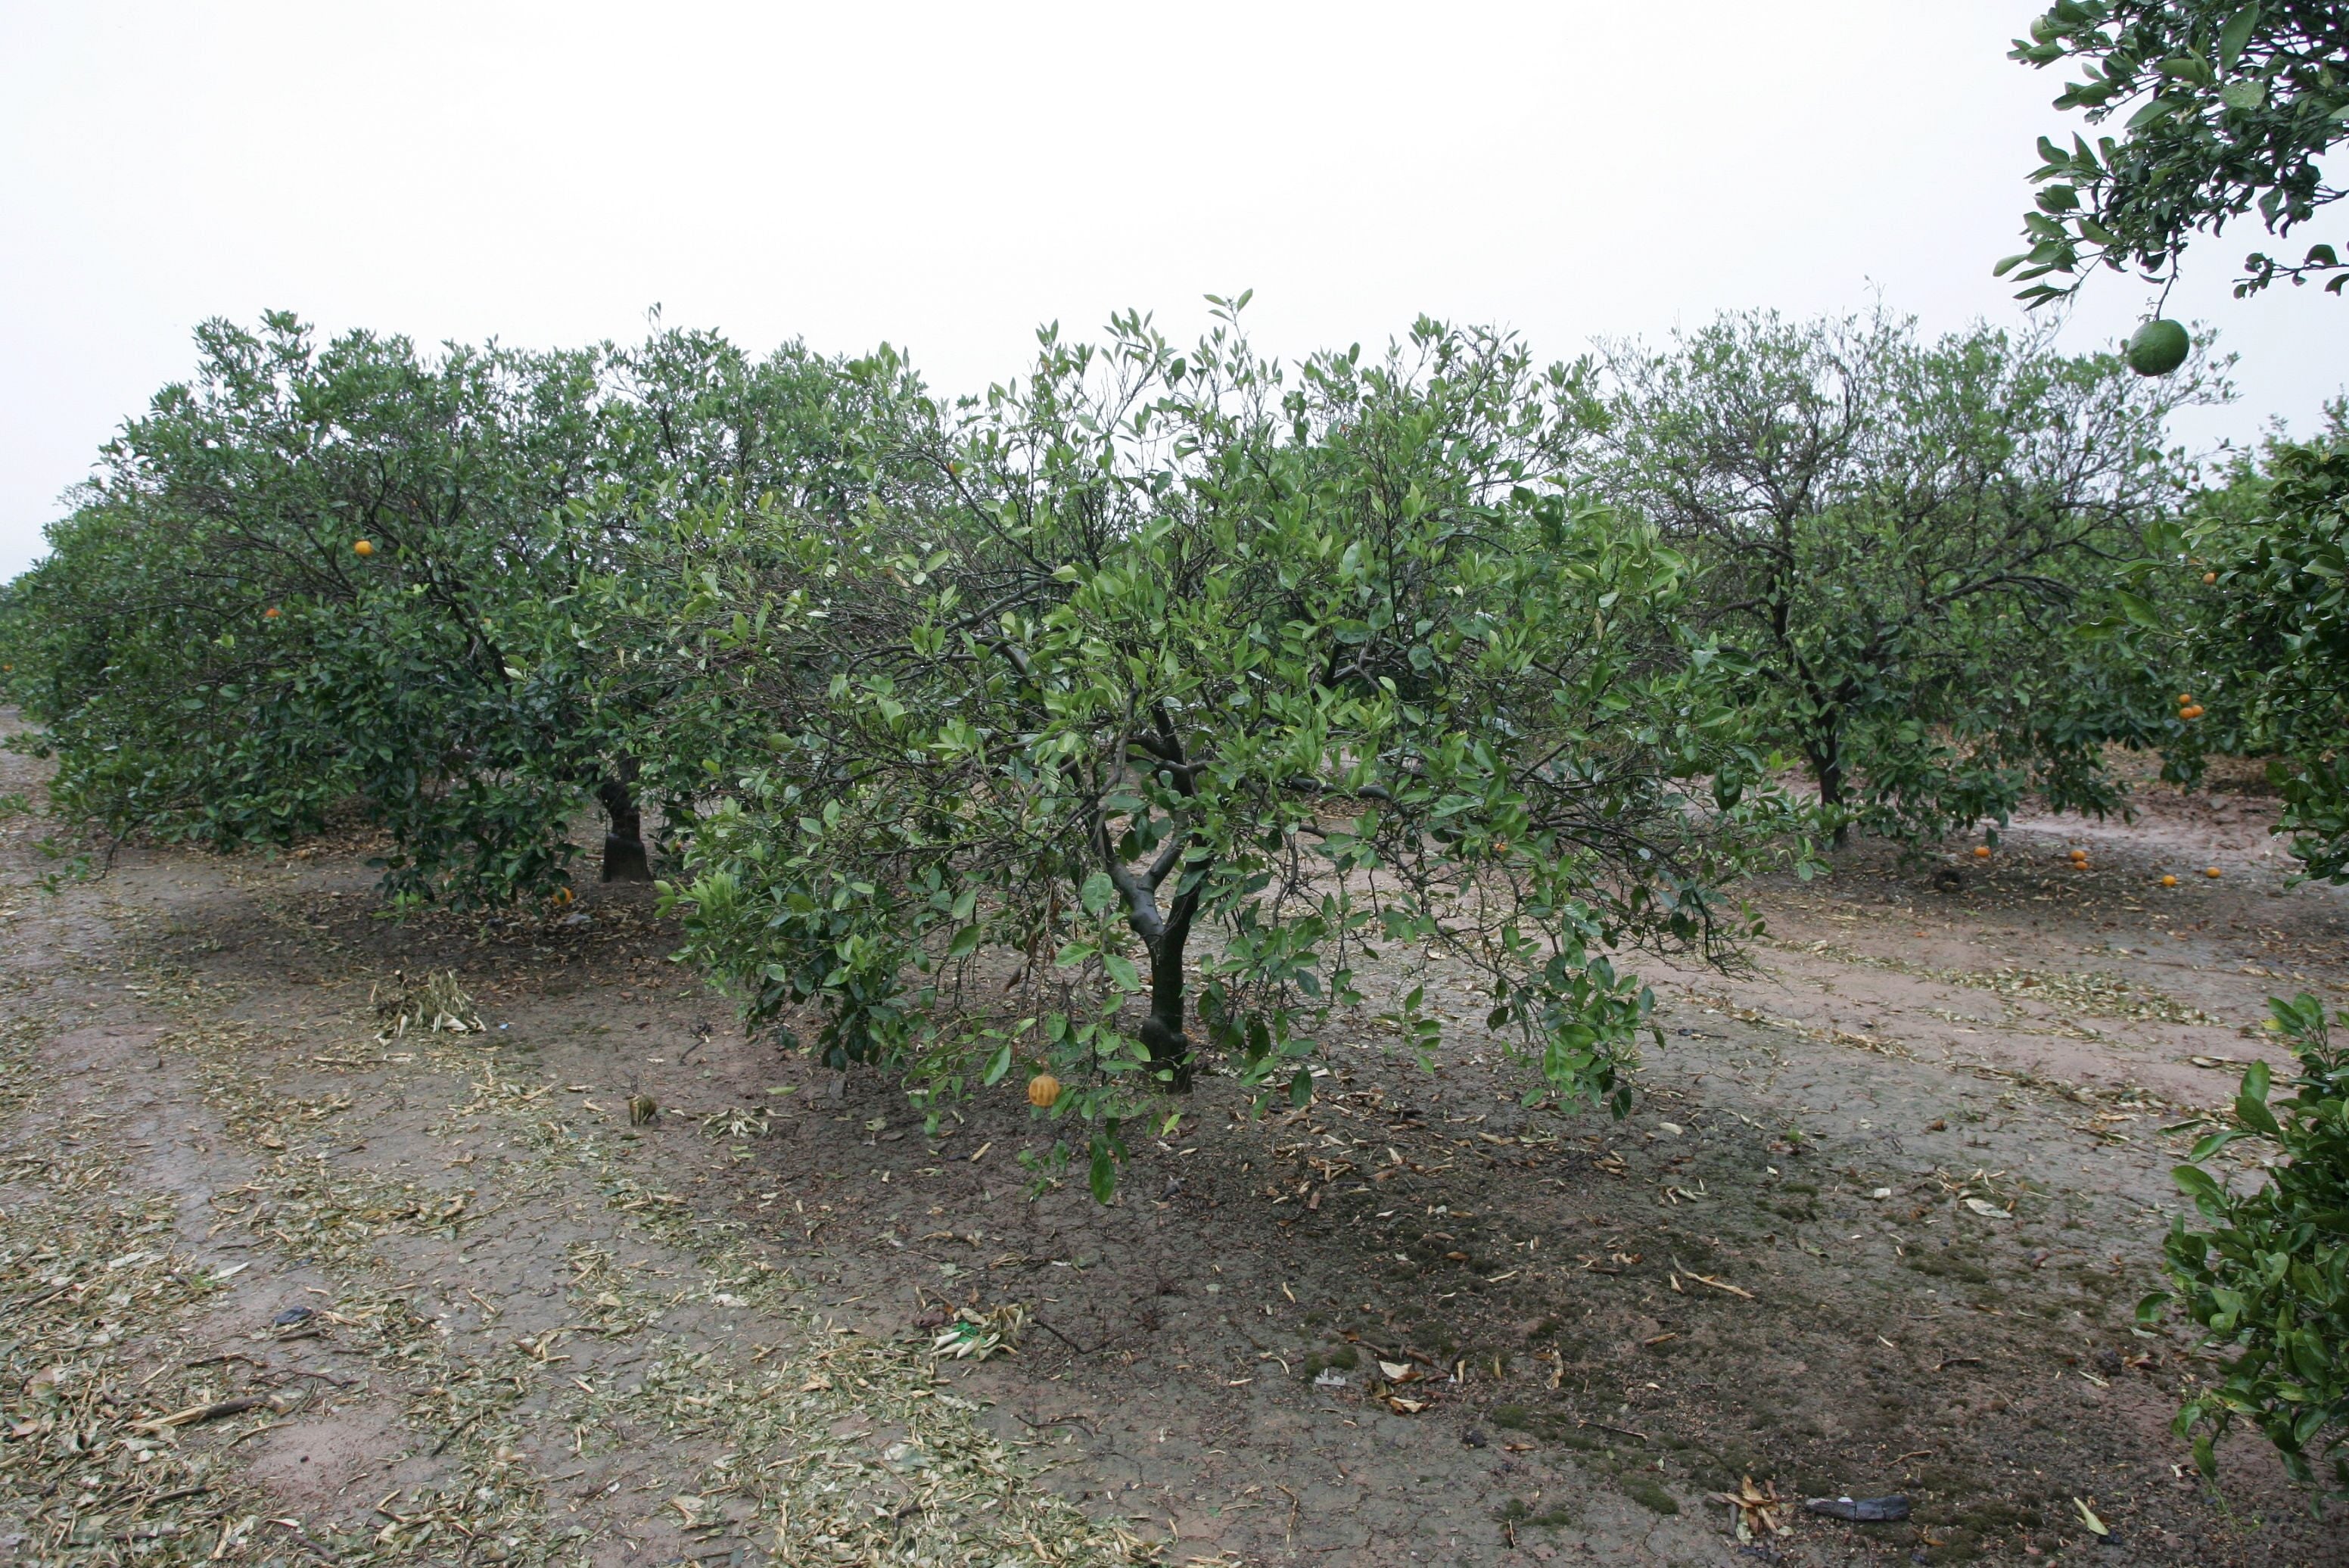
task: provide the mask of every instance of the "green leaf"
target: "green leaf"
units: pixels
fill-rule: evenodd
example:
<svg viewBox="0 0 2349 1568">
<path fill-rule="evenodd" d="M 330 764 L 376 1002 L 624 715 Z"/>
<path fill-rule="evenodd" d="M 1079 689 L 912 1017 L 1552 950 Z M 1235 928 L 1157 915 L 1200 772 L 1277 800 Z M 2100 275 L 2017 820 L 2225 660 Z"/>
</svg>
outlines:
<svg viewBox="0 0 2349 1568">
<path fill-rule="evenodd" d="M 1292 1077 L 1288 1088 L 1289 1098 L 1293 1106 L 1301 1109 L 1309 1104 L 1314 1096 L 1313 1078 L 1309 1068 L 1300 1066 Z"/>
<path fill-rule="evenodd" d="M 2237 1098 L 2234 1108 L 2238 1118 L 2255 1131 L 2271 1138 L 2278 1137 L 2282 1130 L 2263 1099 L 2254 1097 L 2247 1091 Z"/>
<path fill-rule="evenodd" d="M 986 1086 L 991 1087 L 1002 1079 L 1008 1072 L 1012 1063 L 1013 1052 L 1011 1042 L 1006 1041 L 998 1049 L 989 1059 L 984 1073 L 983 1081 Z"/>
<path fill-rule="evenodd" d="M 2243 1073 L 2243 1089 L 2234 1097 L 2234 1115 L 2254 1131 L 2261 1131 L 2271 1139 L 2284 1131 L 2276 1123 L 2276 1111 L 2267 1109 L 2267 1086 L 2269 1082 L 2269 1069 L 2265 1061 L 2255 1061 Z"/>
<path fill-rule="evenodd" d="M 2260 20 L 2261 5 L 2252 4 L 2240 7 L 2225 23 L 2220 33 L 2217 53 L 2221 67 L 2231 71 L 2240 58 Z"/>
<path fill-rule="evenodd" d="M 1115 1162 L 1109 1139 L 1096 1135 L 1092 1141 L 1089 1183 L 1091 1192 L 1096 1202 L 1105 1205 L 1110 1202 L 1115 1191 L 1116 1175 Z"/>
<path fill-rule="evenodd" d="M 1081 901 L 1087 913 L 1097 918 L 1107 909 L 1117 895 L 1113 881 L 1104 872 L 1096 871 L 1084 881 L 1080 891 Z"/>
<path fill-rule="evenodd" d="M 2234 1130 L 2222 1130 L 2205 1135 L 2197 1140 L 2189 1155 L 2189 1160 L 2199 1165 L 2243 1134 Z"/>
<path fill-rule="evenodd" d="M 2195 1165 L 2182 1164 L 2173 1168 L 2172 1174 L 2174 1182 L 2190 1196 L 2218 1202 L 2224 1191 L 2212 1178 Z"/>
<path fill-rule="evenodd" d="M 1102 965 L 1112 984 L 1127 994 L 1138 993 L 1143 988 L 1134 963 L 1122 954 L 1114 953 L 1104 953 L 1102 956 Z"/>
</svg>

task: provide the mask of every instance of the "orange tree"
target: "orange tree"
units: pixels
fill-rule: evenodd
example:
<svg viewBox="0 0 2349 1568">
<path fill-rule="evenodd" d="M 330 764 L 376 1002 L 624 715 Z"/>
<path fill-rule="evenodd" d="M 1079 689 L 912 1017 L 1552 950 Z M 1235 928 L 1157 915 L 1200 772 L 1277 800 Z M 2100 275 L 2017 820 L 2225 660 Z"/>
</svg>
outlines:
<svg viewBox="0 0 2349 1568">
<path fill-rule="evenodd" d="M 14 691 L 43 726 L 32 743 L 57 759 L 56 804 L 109 831 L 232 846 L 285 842 L 319 828 L 347 800 L 390 833 L 385 881 L 398 897 L 501 901 L 564 879 L 569 815 L 589 790 L 610 782 L 611 747 L 582 685 L 596 643 L 575 588 L 598 562 L 598 540 L 574 515 L 595 480 L 601 356 L 453 348 L 427 359 L 404 340 L 354 333 L 321 348 L 294 318 L 272 315 L 256 333 L 215 321 L 201 330 L 198 374 L 166 389 L 109 444 L 73 513 L 50 530 L 50 554 L 12 589 Z"/>
<path fill-rule="evenodd" d="M 712 786 L 711 759 L 757 748 L 772 726 L 697 661 L 642 656 L 639 650 L 665 646 L 680 603 L 708 593 L 704 572 L 724 553 L 709 522 L 739 511 L 780 509 L 813 528 L 844 532 L 883 494 L 900 505 L 926 505 L 934 472 L 921 455 L 936 430 L 938 408 L 902 357 L 885 346 L 863 358 L 825 358 L 793 342 L 760 359 L 714 333 L 670 330 L 610 358 L 613 395 L 603 410 L 603 481 L 586 511 L 606 540 L 621 542 L 614 569 L 595 575 L 588 587 L 609 655 L 594 673 L 595 703 L 628 741 L 621 761 L 636 793 L 658 810 L 670 842 L 683 842 Z"/>
<path fill-rule="evenodd" d="M 679 744 L 647 723 L 666 697 L 622 637 L 649 624 L 617 570 L 636 542 L 713 498 L 771 498 L 836 517 L 864 483 L 853 459 L 905 376 L 890 355 L 844 366 L 792 345 L 760 361 L 710 334 L 666 332 L 636 348 L 538 354 L 455 346 L 428 357 L 404 340 L 355 333 L 320 348 L 292 317 L 272 315 L 257 333 L 214 322 L 202 330 L 200 371 L 126 425 L 37 568 L 11 587 L 5 621 L 17 694 L 44 727 L 34 743 L 58 759 L 57 806 L 106 830 L 233 846 L 291 841 L 347 802 L 389 832 L 386 887 L 397 899 L 501 903 L 568 881 L 573 817 L 592 802 L 604 810 L 603 876 L 649 879 L 648 807 L 685 828 L 700 776 L 678 769 Z"/>
<path fill-rule="evenodd" d="M 2292 839 L 2292 851 L 2310 877 L 2349 882 L 2349 450 L 2336 403 L 2326 432 L 2309 441 L 2271 440 L 2255 460 L 2242 459 L 2179 521 L 2151 536 L 2152 553 L 2132 572 L 2129 606 L 2138 621 L 2127 632 L 2180 672 L 2179 688 L 2209 714 L 2186 727 L 2174 748 L 2173 771 L 2191 780 L 2207 749 L 2269 758 L 2269 774 L 2285 801 L 2275 830 Z"/>
<path fill-rule="evenodd" d="M 2293 835 L 2293 849 L 2312 876 L 2349 882 L 2349 449 L 2333 442 L 2282 447 L 2270 458 L 2270 484 L 2259 524 L 2246 534 L 2205 534 L 2216 562 L 2217 594 L 2202 634 L 2218 649 L 2271 648 L 2249 686 L 2250 708 L 2266 743 L 2281 755 L 2271 769 L 2287 804 L 2277 830 Z"/>
<path fill-rule="evenodd" d="M 2105 743 L 2157 744 L 2173 735 L 2160 680 L 2075 633 L 2109 612 L 2116 572 L 2144 551 L 2144 532 L 2175 500 L 2186 469 L 2163 445 L 2164 418 L 2178 404 L 2214 393 L 2203 372 L 2148 383 L 2111 356 L 2063 356 L 2044 342 L 1982 327 L 1929 341 L 1899 318 L 1792 321 L 1768 313 L 1726 316 L 1656 351 L 1631 345 L 1609 348 L 1584 396 L 1591 487 L 1649 519 L 1706 579 L 1692 616 L 1737 661 L 1744 696 L 1767 739 L 1803 758 L 1840 843 L 1852 828 L 1916 842 L 2008 815 L 2028 791 L 2062 809 L 2110 810 L 2120 799 L 2100 766 Z"/>
<path fill-rule="evenodd" d="M 1099 350 L 1046 335 L 1034 373 L 945 417 L 846 517 L 781 504 L 706 511 L 631 573 L 672 573 L 682 614 L 660 634 L 681 693 L 696 684 L 760 718 L 755 744 L 714 745 L 686 871 L 670 888 L 692 957 L 735 986 L 758 1026 L 809 1021 L 826 1060 L 903 1063 L 931 1102 L 1028 1063 L 1067 1083 L 1050 1113 L 1082 1120 L 1095 1192 L 1112 1185 L 1122 1122 L 1216 1064 L 1259 1091 L 1309 1097 L 1318 1029 L 1366 995 L 1368 963 L 1445 952 L 1480 976 L 1495 1028 L 1540 1070 L 1540 1092 L 1625 1108 L 1618 1066 L 1649 1020 L 1649 994 L 1616 958 L 1642 945 L 1721 954 L 1748 925 L 1720 888 L 1776 847 L 1794 820 L 1728 703 L 1733 660 L 1684 628 L 1690 565 L 1648 530 L 1569 501 L 1556 480 L 1569 440 L 1563 375 L 1537 374 L 1513 342 L 1424 323 L 1387 356 L 1323 356 L 1288 374 L 1252 355 L 1226 306 L 1226 324 L 1187 354 L 1129 316 Z M 1392 1000 L 1391 1023 L 1424 1047 L 1441 1028 L 1415 986 Z"/>
</svg>

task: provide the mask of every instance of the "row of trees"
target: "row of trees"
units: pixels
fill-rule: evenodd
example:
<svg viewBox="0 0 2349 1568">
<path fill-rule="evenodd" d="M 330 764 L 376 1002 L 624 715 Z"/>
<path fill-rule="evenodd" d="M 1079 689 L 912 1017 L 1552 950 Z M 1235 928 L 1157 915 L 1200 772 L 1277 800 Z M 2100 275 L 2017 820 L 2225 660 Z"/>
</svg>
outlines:
<svg viewBox="0 0 2349 1568">
<path fill-rule="evenodd" d="M 2340 871 L 2340 764 L 2305 672 L 2338 666 L 2339 608 L 2300 590 L 2337 565 L 2340 457 L 2279 448 L 2206 497 L 2162 430 L 2175 407 L 2223 390 L 2208 365 L 2162 381 L 1987 328 L 1930 340 L 1903 320 L 1732 316 L 1672 341 L 1543 367 L 1509 336 L 1422 322 L 1390 348 L 1272 363 L 1250 348 L 1234 301 L 1188 349 L 1127 315 L 1096 346 L 1044 334 L 1029 375 L 955 404 L 933 397 L 899 356 L 749 356 L 714 335 L 663 331 L 640 346 L 535 355 L 352 335 L 322 346 L 290 317 L 203 330 L 199 372 L 128 425 L 5 608 L 10 681 L 57 764 L 55 800 L 106 832 L 234 847 L 288 844 L 353 810 L 386 832 L 385 890 L 395 902 L 496 905 L 544 896 L 573 878 L 577 813 L 601 810 L 605 878 L 664 876 L 696 960 L 764 1027 L 811 1026 L 827 1059 L 890 1061 L 940 1095 L 1032 1060 L 1065 1078 L 1104 1183 L 1122 1120 L 1188 1080 L 1205 1049 L 1259 1087 L 1309 1094 L 1315 1033 L 1378 954 L 1448 951 L 1484 977 L 1494 1026 L 1539 1066 L 1547 1093 L 1622 1105 L 1616 1072 L 1650 1008 L 1624 958 L 1643 949 L 1723 956 L 1751 927 L 1733 890 L 1762 864 L 1809 865 L 1813 832 L 1926 841 L 2004 817 L 2028 791 L 2075 809 L 2112 810 L 2111 743 L 2165 749 L 2186 777 L 2202 745 L 2172 693 L 2204 689 L 2227 743 L 2283 751 L 2313 869 Z M 1415 991 L 1388 1001 L 1407 1038 L 1435 1037 Z"/>
</svg>

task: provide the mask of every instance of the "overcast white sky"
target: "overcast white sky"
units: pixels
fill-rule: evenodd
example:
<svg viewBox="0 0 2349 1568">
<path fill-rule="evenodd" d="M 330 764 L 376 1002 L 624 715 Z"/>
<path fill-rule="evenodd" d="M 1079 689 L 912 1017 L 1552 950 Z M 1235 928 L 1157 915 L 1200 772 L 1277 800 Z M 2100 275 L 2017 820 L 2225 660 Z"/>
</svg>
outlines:
<svg viewBox="0 0 2349 1568">
<path fill-rule="evenodd" d="M 1041 320 L 1091 330 L 1116 307 L 1141 305 L 1184 335 L 1203 320 L 1200 295 L 1253 287 L 1258 343 L 1281 353 L 1386 339 L 1421 312 L 1518 327 L 1545 356 L 1572 356 L 1594 335 L 1660 334 L 1730 306 L 1844 311 L 1882 295 L 1935 327 L 2020 316 L 1988 266 L 2015 243 L 2034 136 L 2066 125 L 2048 106 L 2061 81 L 2002 57 L 2038 5 L 1984 0 L 1378 5 L 982 5 L 735 4 L 15 4 L 0 10 L 0 576 L 38 554 L 41 529 L 114 426 L 192 363 L 189 332 L 202 318 L 290 307 L 320 325 L 539 346 L 638 335 L 647 306 L 762 349 L 794 335 L 826 351 L 900 344 L 942 390 L 971 390 L 1020 369 Z M 2198 441 L 2252 436 L 2272 416 L 2304 428 L 2348 374 L 2349 303 L 2291 288 L 2240 304 L 2226 290 L 2249 234 L 2199 245 L 2168 314 L 2214 322 L 2240 357 L 2240 403 L 2181 432 Z M 2127 331 L 2148 298 L 2132 280 L 2104 275 L 2066 330 L 2082 348 Z"/>
</svg>

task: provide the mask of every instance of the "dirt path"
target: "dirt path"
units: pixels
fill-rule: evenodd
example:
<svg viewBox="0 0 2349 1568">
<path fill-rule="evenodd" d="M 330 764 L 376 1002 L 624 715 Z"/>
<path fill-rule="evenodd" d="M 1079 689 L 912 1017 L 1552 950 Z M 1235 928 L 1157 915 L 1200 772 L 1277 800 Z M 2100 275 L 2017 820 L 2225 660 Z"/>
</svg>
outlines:
<svg viewBox="0 0 2349 1568">
<path fill-rule="evenodd" d="M 275 864 L 130 853 L 105 882 L 43 894 L 31 818 L 0 847 L 0 1562 L 1182 1563 L 1372 1563 L 2084 1561 L 2300 1564 L 2349 1561 L 2338 1527 L 2312 1522 L 2254 1443 L 2227 1446 L 2224 1506 L 2192 1479 L 2166 1418 L 2203 1361 L 2131 1326 L 2175 1201 L 2162 1123 L 2232 1091 L 2226 1059 L 2271 1050 L 2255 1027 L 2267 993 L 2304 987 L 2349 1000 L 2349 903 L 2324 890 L 2283 891 L 2256 798 L 2155 801 L 2137 824 L 2026 823 L 1955 882 L 1860 851 L 1826 882 L 1758 889 L 1774 932 L 1747 975 L 1657 974 L 1668 1029 L 1627 1123 L 1524 1109 L 1516 1074 L 1470 1036 L 1426 1070 L 1369 1027 L 1331 1039 L 1332 1071 L 1307 1111 L 1251 1120 L 1226 1079 L 1209 1079 L 1163 1139 L 1139 1139 L 1116 1205 L 1033 1179 L 1016 1157 L 1050 1145 L 1011 1084 L 957 1109 L 932 1138 L 889 1083 L 826 1074 L 745 1042 L 721 1005 L 662 960 L 670 938 L 634 890 L 594 889 L 544 926 L 377 920 L 355 844 Z M 1741 1550 L 1710 1494 L 1749 1474 L 1787 1496 L 1905 1493 L 1912 1520 L 1863 1527 L 1798 1516 L 1792 1534 Z M 452 969 L 485 1027 L 393 1034 L 368 1001 Z M 1013 1356 L 942 1361 L 928 1351 L 957 1319 L 1019 1309 Z M 1436 973 L 1430 996 L 1464 1018 L 1473 1000 Z"/>
<path fill-rule="evenodd" d="M 270 869 L 188 856 L 133 854 L 105 882 L 52 897 L 26 888 L 28 823 L 18 822 L 0 968 L 0 1348 L 6 1439 L 0 1449 L 0 1562 L 1089 1563 L 1153 1556 L 1113 1522 L 1097 1527 L 1031 1479 L 1035 1465 L 986 1431 L 923 1353 L 812 1312 L 792 1255 L 725 1217 L 713 1191 L 728 1156 L 691 1132 L 645 1140 L 548 1061 L 602 1066 L 605 996 L 566 985 L 568 954 L 465 946 L 544 983 L 521 1017 L 460 1033 L 417 1016 L 392 1036 L 373 996 L 409 991 L 325 918 L 347 909 L 359 936 L 416 949 L 430 934 L 376 929 L 348 860 Z"/>
</svg>

